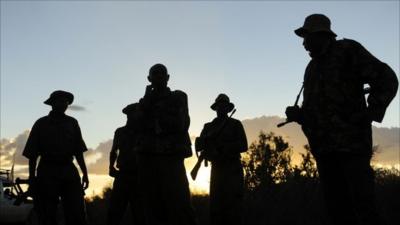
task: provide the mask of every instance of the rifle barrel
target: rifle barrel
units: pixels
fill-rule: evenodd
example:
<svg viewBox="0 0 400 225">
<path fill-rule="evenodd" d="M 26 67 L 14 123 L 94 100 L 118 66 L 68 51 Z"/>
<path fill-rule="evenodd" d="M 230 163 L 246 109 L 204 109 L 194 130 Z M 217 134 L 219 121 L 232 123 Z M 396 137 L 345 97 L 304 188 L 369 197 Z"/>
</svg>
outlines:
<svg viewBox="0 0 400 225">
<path fill-rule="evenodd" d="M 277 125 L 278 129 L 279 128 L 291 122 L 292 121 L 284 121 L 286 122 L 282 122 L 278 124 Z"/>
</svg>

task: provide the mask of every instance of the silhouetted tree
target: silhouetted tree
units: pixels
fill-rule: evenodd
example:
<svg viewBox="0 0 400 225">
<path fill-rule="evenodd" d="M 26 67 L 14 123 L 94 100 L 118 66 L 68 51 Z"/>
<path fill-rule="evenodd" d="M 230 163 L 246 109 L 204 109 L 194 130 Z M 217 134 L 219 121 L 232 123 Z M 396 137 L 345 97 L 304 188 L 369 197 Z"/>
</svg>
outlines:
<svg viewBox="0 0 400 225">
<path fill-rule="evenodd" d="M 311 153 L 310 148 L 308 145 L 304 145 L 304 150 L 305 148 L 306 152 L 305 154 L 301 153 L 302 161 L 299 168 L 301 171 L 301 175 L 305 177 L 305 178 L 309 178 L 313 179 L 318 177 L 318 171 L 317 173 L 316 163 Z"/>
<path fill-rule="evenodd" d="M 292 149 L 286 141 L 281 136 L 277 136 L 272 132 L 267 134 L 264 132 L 260 132 L 258 141 L 254 142 L 250 145 L 249 150 L 244 155 L 243 163 L 245 175 L 245 185 L 248 190 L 253 190 L 262 189 L 269 186 L 286 181 L 292 173 L 291 159 Z"/>
</svg>

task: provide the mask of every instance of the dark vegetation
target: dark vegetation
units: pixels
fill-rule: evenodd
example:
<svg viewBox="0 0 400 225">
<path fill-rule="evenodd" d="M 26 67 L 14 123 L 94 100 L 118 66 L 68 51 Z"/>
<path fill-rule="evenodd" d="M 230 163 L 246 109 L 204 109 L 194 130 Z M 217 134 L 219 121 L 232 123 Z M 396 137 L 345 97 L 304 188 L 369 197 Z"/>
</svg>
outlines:
<svg viewBox="0 0 400 225">
<path fill-rule="evenodd" d="M 302 155 L 302 162 L 298 165 L 291 165 L 292 148 L 281 136 L 277 136 L 272 133 L 261 132 L 257 141 L 252 143 L 247 153 L 243 155 L 246 191 L 243 211 L 244 217 L 244 224 L 255 225 L 279 225 L 288 224 L 295 225 L 330 224 L 324 206 L 315 163 L 308 147 L 304 146 L 307 152 Z M 400 171 L 396 169 L 389 169 L 375 168 L 376 176 L 376 188 L 378 208 L 388 224 L 397 224 L 400 219 L 400 206 L 397 202 L 400 198 Z M 106 188 L 102 197 L 96 196 L 88 200 L 87 209 L 89 224 L 98 225 L 105 224 L 110 193 L 110 188 Z M 208 224 L 208 195 L 193 195 L 192 201 L 201 225 Z M 131 224 L 131 216 L 128 209 L 122 224 Z"/>
</svg>

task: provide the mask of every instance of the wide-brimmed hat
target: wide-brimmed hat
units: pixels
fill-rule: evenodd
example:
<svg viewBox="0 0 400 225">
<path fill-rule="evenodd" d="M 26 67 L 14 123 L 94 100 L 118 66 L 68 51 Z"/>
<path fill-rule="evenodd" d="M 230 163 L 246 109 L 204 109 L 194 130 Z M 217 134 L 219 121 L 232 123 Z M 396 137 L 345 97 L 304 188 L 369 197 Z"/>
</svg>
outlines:
<svg viewBox="0 0 400 225">
<path fill-rule="evenodd" d="M 307 16 L 302 27 L 299 28 L 294 31 L 298 36 L 302 37 L 306 34 L 320 32 L 324 32 L 332 34 L 335 38 L 337 36 L 331 29 L 331 24 L 330 19 L 326 16 L 322 14 L 314 14 Z"/>
<path fill-rule="evenodd" d="M 54 101 L 62 98 L 67 99 L 68 103 L 68 105 L 72 104 L 74 97 L 72 93 L 61 90 L 57 90 L 53 92 L 52 92 L 49 98 L 45 101 L 44 100 L 44 104 L 51 105 L 53 105 Z"/>
<path fill-rule="evenodd" d="M 138 108 L 139 104 L 137 103 L 132 103 L 134 104 L 130 104 L 125 107 L 122 111 L 123 113 L 127 115 L 131 113 L 136 111 Z"/>
<path fill-rule="evenodd" d="M 211 109 L 214 110 L 216 110 L 218 106 L 224 106 L 228 107 L 229 112 L 233 110 L 235 106 L 233 105 L 235 104 L 231 103 L 229 97 L 225 94 L 221 93 L 223 94 L 219 94 L 215 100 L 215 102 L 211 105 Z"/>
</svg>

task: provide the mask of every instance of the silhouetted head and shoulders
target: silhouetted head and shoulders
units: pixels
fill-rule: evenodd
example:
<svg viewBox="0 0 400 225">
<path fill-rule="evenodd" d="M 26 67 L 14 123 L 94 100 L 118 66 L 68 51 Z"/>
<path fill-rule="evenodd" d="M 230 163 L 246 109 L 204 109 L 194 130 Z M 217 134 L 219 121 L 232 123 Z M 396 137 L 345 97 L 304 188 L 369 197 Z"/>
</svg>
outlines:
<svg viewBox="0 0 400 225">
<path fill-rule="evenodd" d="M 60 121 L 78 124 L 78 121 L 73 117 L 65 114 L 66 110 L 67 110 L 68 106 L 72 104 L 74 100 L 74 96 L 72 93 L 65 91 L 61 90 L 57 90 L 53 92 L 52 92 L 49 98 L 45 101 L 44 100 L 44 104 L 51 106 L 52 110 L 50 111 L 48 115 L 42 117 L 37 120 L 36 123 L 40 123 L 49 122 L 49 120 L 54 121 Z"/>
<path fill-rule="evenodd" d="M 234 103 L 231 102 L 229 97 L 226 94 L 222 93 L 220 94 L 219 94 L 215 100 L 215 102 L 209 107 L 214 111 L 215 111 L 217 116 L 212 121 L 205 124 L 204 127 L 207 128 L 211 127 L 216 126 L 223 123 L 232 124 L 230 125 L 236 126 L 240 125 L 241 127 L 241 122 L 238 120 L 227 115 L 233 111 L 235 107 Z"/>
<path fill-rule="evenodd" d="M 55 153 L 54 148 L 63 149 L 58 151 L 62 154 L 72 155 L 87 151 L 87 148 L 83 140 L 78 121 L 74 118 L 65 114 L 65 112 L 69 105 L 73 103 L 74 97 L 72 93 L 62 90 L 58 90 L 51 93 L 50 97 L 43 103 L 52 107 L 52 109 L 47 116 L 39 118 L 34 124 L 32 128 L 26 145 L 23 154 L 28 158 L 37 156 L 37 154 L 46 154 L 46 155 Z"/>
<path fill-rule="evenodd" d="M 322 14 L 313 14 L 308 16 L 307 16 L 302 27 L 299 28 L 294 31 L 297 36 L 303 38 L 303 45 L 306 51 L 308 51 L 311 58 L 312 58 L 311 62 L 323 58 L 328 55 L 340 56 L 341 55 L 363 53 L 363 51 L 367 51 L 360 43 L 355 40 L 345 38 L 338 40 L 336 39 L 337 35 L 331 28 L 331 23 L 330 19 L 326 16 Z"/>
<path fill-rule="evenodd" d="M 129 132 L 136 132 L 140 129 L 141 123 L 142 118 L 143 120 L 143 114 L 141 110 L 140 111 L 140 107 L 139 103 L 132 103 L 123 108 L 122 113 L 126 115 L 127 119 L 126 123 L 125 125 L 120 127 L 115 130 L 115 136 L 118 136 L 124 133 Z"/>
<path fill-rule="evenodd" d="M 152 66 L 149 71 L 148 80 L 151 84 L 146 87 L 146 91 L 144 99 L 156 100 L 171 97 L 179 102 L 187 102 L 187 95 L 184 91 L 180 90 L 171 90 L 168 86 L 168 82 L 170 78 L 168 71 L 166 66 L 158 63 Z"/>
<path fill-rule="evenodd" d="M 190 141 L 190 137 L 188 133 L 188 129 L 190 125 L 190 119 L 188 111 L 188 103 L 187 94 L 180 90 L 172 90 L 168 87 L 168 83 L 170 76 L 166 66 L 162 64 L 155 64 L 150 69 L 147 78 L 150 83 L 146 88 L 145 94 L 139 101 L 139 106 L 143 116 L 141 133 L 143 137 L 139 144 L 138 151 L 145 153 L 163 153 L 174 154 L 172 153 L 182 154 L 186 157 L 191 156 Z"/>
</svg>

